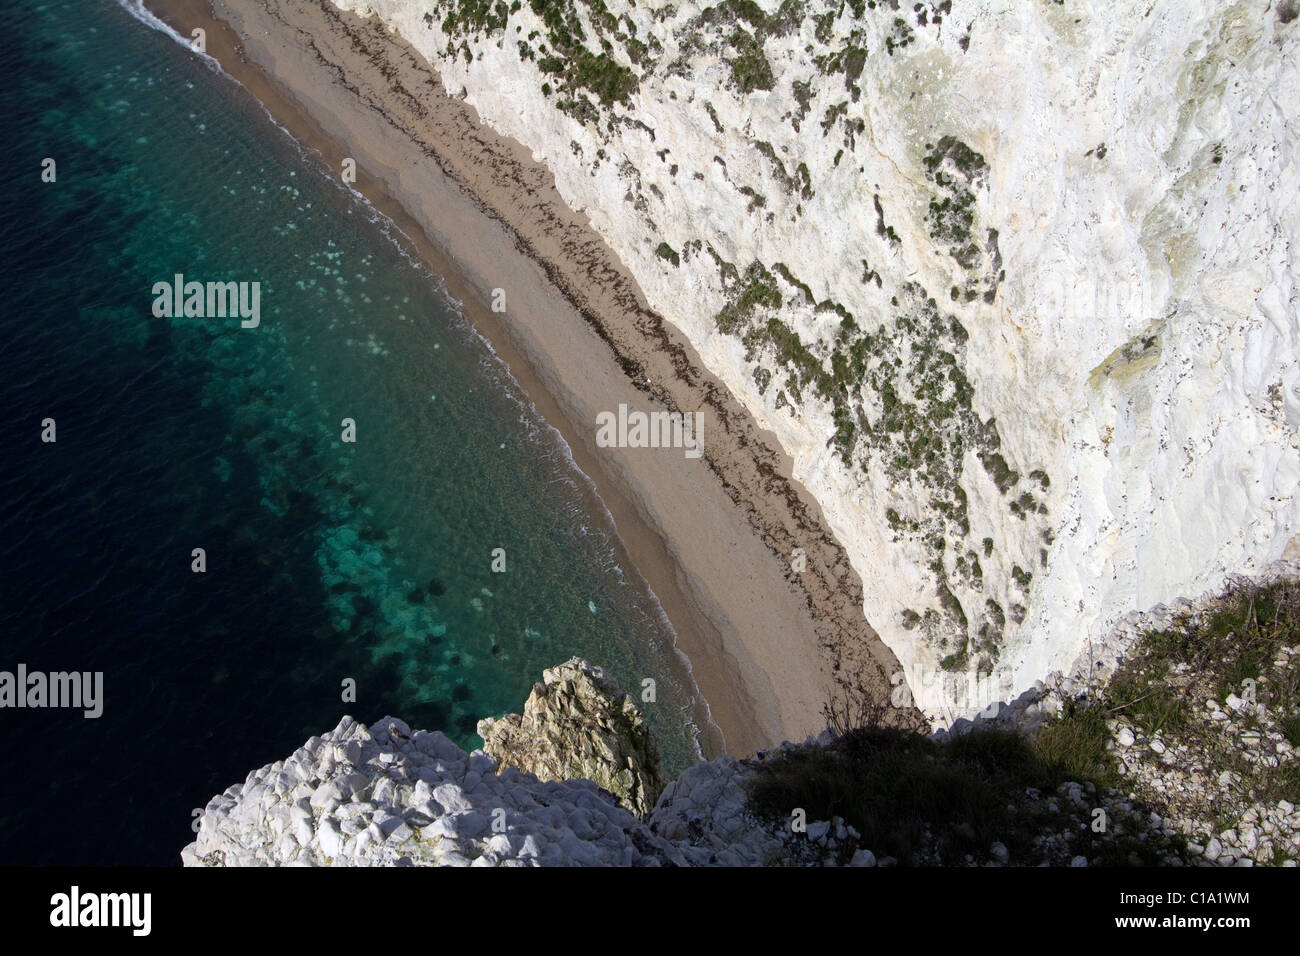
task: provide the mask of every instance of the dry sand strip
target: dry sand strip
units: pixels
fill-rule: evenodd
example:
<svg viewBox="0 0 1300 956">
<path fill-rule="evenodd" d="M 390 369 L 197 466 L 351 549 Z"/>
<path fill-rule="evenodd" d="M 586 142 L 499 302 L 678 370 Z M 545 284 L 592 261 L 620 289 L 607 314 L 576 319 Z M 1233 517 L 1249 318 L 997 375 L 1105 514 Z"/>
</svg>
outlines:
<svg viewBox="0 0 1300 956">
<path fill-rule="evenodd" d="M 563 436 L 612 515 L 628 556 L 661 600 L 730 753 L 740 756 L 823 729 L 823 706 L 834 699 L 889 703 L 890 677 L 902 670 L 862 614 L 862 585 L 809 493 L 791 478 L 791 464 L 771 434 L 763 431 L 701 363 L 686 338 L 648 307 L 633 279 L 588 223 L 563 203 L 545 166 L 533 161 L 528 150 L 480 123 L 473 108 L 444 92 L 436 73 L 421 56 L 377 21 L 343 13 L 323 0 L 146 0 L 151 10 L 187 37 L 196 26 L 207 30 L 207 50 L 297 138 L 338 170 L 344 156 L 356 159 L 359 190 L 408 234 L 547 419 Z M 613 449 L 596 447 L 596 415 L 624 404 L 639 410 L 703 411 L 705 457 L 689 460 L 680 449 Z M 918 727 L 921 717 L 912 708 L 886 708 L 885 722 Z M 508 312 L 500 317 L 486 307 L 494 287 L 506 290 Z M 793 573 L 788 558 L 796 546 L 807 552 L 807 570 Z"/>
</svg>

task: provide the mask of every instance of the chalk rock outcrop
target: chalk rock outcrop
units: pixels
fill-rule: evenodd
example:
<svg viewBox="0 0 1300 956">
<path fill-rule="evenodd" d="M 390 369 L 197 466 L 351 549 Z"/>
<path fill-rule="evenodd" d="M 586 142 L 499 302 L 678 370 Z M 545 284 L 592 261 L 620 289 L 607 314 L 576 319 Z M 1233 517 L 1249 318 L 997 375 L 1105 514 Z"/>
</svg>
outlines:
<svg viewBox="0 0 1300 956">
<path fill-rule="evenodd" d="M 180 853 L 185 866 L 714 866 L 811 865 L 855 855 L 858 837 L 837 818 L 825 824 L 815 842 L 776 823 L 760 821 L 745 806 L 745 786 L 751 764 L 727 756 L 692 768 L 666 788 L 649 822 L 638 819 L 590 779 L 542 781 L 513 767 L 501 768 L 481 750 L 468 755 L 440 732 L 413 731 L 401 720 L 386 716 L 370 727 L 345 716 L 333 731 L 309 740 L 288 758 L 259 769 L 211 800 L 201 815 L 196 839 Z"/>
<path fill-rule="evenodd" d="M 369 728 L 346 716 L 332 732 L 309 740 L 289 757 L 252 772 L 246 780 L 212 799 L 200 817 L 197 839 L 181 852 L 186 866 L 384 866 L 403 865 L 484 866 L 589 865 L 650 866 L 688 864 L 680 849 L 658 836 L 589 780 L 540 781 L 511 767 L 498 771 L 495 760 L 480 751 L 468 755 L 440 732 L 413 731 L 400 719 L 385 717 Z"/>
<path fill-rule="evenodd" d="M 479 723 L 491 752 L 467 753 L 440 732 L 413 731 L 403 721 L 387 716 L 368 727 L 346 716 L 332 732 L 310 739 L 288 758 L 263 767 L 209 801 L 198 821 L 197 838 L 180 854 L 186 866 L 304 865 L 309 866 L 702 866 L 811 865 L 838 860 L 846 863 L 859 848 L 857 834 L 835 817 L 816 841 L 777 821 L 759 820 L 748 808 L 745 794 L 754 763 L 726 756 L 690 768 L 672 783 L 665 780 L 654 735 L 632 702 L 603 670 L 575 657 L 544 672 L 521 714 Z"/>
<path fill-rule="evenodd" d="M 549 782 L 581 777 L 595 782 L 641 818 L 648 817 L 665 785 L 659 747 L 654 733 L 631 700 L 621 692 L 618 683 L 601 669 L 577 657 L 543 672 L 543 681 L 535 684 L 522 713 L 478 722 L 478 733 L 484 740 L 484 751 L 505 767 L 513 767 Z"/>
</svg>

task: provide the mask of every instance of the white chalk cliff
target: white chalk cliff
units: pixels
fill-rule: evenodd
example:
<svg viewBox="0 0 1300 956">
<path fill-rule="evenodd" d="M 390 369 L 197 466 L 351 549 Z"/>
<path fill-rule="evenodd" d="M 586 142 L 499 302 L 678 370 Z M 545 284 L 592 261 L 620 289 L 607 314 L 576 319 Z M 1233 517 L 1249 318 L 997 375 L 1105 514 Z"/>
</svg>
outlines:
<svg viewBox="0 0 1300 956">
<path fill-rule="evenodd" d="M 938 720 L 968 715 L 1074 663 L 1125 614 L 1205 591 L 1300 550 L 1300 388 L 1297 244 L 1300 239 L 1300 5 L 1294 0 L 1096 0 L 945 0 L 941 2 L 679 2 L 456 3 L 443 0 L 333 0 L 339 7 L 382 18 L 427 58 L 453 95 L 464 95 L 491 127 L 526 144 L 635 276 L 652 306 L 687 335 L 705 362 L 785 448 L 865 583 L 865 615 L 900 659 L 917 703 Z"/>
</svg>

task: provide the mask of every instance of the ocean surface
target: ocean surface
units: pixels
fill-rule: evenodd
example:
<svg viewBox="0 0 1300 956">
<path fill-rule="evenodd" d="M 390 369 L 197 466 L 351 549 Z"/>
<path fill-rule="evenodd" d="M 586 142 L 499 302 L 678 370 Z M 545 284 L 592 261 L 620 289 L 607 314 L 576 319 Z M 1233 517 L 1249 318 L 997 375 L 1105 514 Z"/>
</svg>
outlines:
<svg viewBox="0 0 1300 956">
<path fill-rule="evenodd" d="M 640 705 L 658 731 L 670 772 L 697 760 L 701 703 L 663 611 L 636 570 L 619 564 L 612 524 L 567 451 L 426 268 L 412 261 L 390 227 L 278 127 L 240 86 L 111 0 L 0 2 L 0 52 L 5 79 L 3 289 L 0 413 L 0 671 L 103 671 L 103 716 L 87 720 L 79 710 L 0 708 L 0 864 L 178 864 L 195 807 L 350 714 L 367 723 L 389 713 L 475 748 L 478 719 L 519 710 L 542 670 L 578 653 L 604 666 L 631 692 L 653 679 L 656 701 Z M 188 281 L 259 282 L 260 326 L 244 329 L 238 316 L 155 317 L 153 286 L 180 273 Z M 42 181 L 44 159 L 55 160 L 55 182 Z M 43 420 L 54 419 L 55 442 L 42 441 Z M 206 571 L 192 570 L 195 549 L 203 548 Z M 355 422 L 355 442 L 344 441 L 344 418 Z M 505 572 L 492 570 L 496 549 L 504 549 Z"/>
</svg>

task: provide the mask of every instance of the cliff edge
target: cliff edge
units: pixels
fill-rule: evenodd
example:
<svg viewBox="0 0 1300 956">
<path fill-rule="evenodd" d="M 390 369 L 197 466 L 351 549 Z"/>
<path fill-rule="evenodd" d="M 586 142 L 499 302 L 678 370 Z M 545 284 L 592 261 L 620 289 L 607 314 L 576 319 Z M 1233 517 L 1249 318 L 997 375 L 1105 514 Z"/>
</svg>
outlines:
<svg viewBox="0 0 1300 956">
<path fill-rule="evenodd" d="M 653 737 L 630 700 L 599 669 L 577 658 L 544 673 L 522 714 L 481 723 L 491 752 L 467 753 L 440 733 L 414 732 L 400 720 L 385 717 L 368 728 L 350 718 L 211 800 L 198 820 L 197 839 L 181 852 L 185 865 L 613 865 L 617 866 L 998 865 L 1296 866 L 1300 849 L 1300 579 L 1290 575 L 1235 583 L 1227 592 L 1128 622 L 1133 634 L 1124 654 L 1097 674 L 1057 677 L 976 721 L 962 720 L 930 736 L 877 726 L 835 726 L 801 744 L 787 743 L 743 762 L 727 755 L 691 768 L 662 788 Z M 563 777 L 582 768 L 605 783 Z"/>
</svg>

